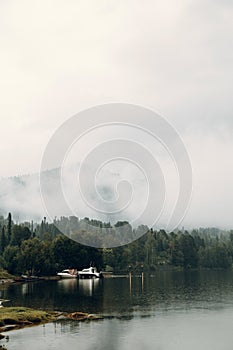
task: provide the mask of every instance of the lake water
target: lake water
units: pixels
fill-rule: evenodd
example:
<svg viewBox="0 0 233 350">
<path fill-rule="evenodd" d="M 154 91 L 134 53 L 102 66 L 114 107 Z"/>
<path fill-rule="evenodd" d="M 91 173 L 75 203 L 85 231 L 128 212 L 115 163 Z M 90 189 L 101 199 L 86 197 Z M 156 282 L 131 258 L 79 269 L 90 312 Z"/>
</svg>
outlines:
<svg viewBox="0 0 233 350">
<path fill-rule="evenodd" d="M 125 278 L 121 277 L 101 280 L 75 280 L 44 281 L 18 285 L 13 284 L 0 290 L 0 298 L 9 299 L 8 305 L 26 306 L 51 310 L 56 310 L 72 312 L 77 311 L 102 314 L 106 317 L 102 320 L 89 322 L 63 321 L 10 332 L 9 337 L 9 342 L 2 340 L 0 344 L 5 345 L 8 350 L 21 350 L 25 348 L 36 350 L 44 349 L 115 350 L 153 350 L 195 350 L 232 350 L 233 346 L 233 271 L 207 271 L 167 272 L 158 272 L 153 276 Z"/>
</svg>

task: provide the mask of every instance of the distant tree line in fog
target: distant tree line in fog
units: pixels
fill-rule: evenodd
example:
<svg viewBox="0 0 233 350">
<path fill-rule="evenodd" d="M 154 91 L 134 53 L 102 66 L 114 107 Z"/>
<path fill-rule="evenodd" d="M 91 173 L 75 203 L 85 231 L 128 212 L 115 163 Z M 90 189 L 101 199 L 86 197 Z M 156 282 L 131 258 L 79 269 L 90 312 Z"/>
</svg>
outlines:
<svg viewBox="0 0 233 350">
<path fill-rule="evenodd" d="M 117 272 L 139 271 L 151 271 L 161 268 L 175 268 L 179 269 L 202 268 L 231 268 L 233 255 L 233 230 L 224 231 L 214 228 L 202 228 L 189 232 L 184 230 L 168 233 L 163 230 L 155 230 L 141 226 L 134 230 L 128 222 L 119 222 L 114 225 L 96 220 L 90 220 L 89 218 L 79 219 L 73 216 L 68 218 L 62 217 L 55 223 L 48 223 L 45 217 L 40 224 L 27 223 L 15 224 L 10 213 L 7 218 L 0 216 L 0 267 L 15 275 L 25 273 L 45 275 L 53 274 L 65 268 L 74 267 L 80 269 L 89 266 L 92 261 L 101 270 Z M 104 228 L 115 234 L 118 240 L 124 239 L 121 228 L 126 225 L 127 229 L 127 236 L 135 240 L 131 243 L 115 248 L 94 248 L 79 244 L 68 237 L 78 240 L 78 236 L 83 237 L 89 242 L 106 239 L 102 233 Z M 62 232 L 66 232 L 66 236 L 60 232 L 57 226 L 61 228 Z M 146 233 L 141 237 L 139 236 L 143 229 Z"/>
</svg>

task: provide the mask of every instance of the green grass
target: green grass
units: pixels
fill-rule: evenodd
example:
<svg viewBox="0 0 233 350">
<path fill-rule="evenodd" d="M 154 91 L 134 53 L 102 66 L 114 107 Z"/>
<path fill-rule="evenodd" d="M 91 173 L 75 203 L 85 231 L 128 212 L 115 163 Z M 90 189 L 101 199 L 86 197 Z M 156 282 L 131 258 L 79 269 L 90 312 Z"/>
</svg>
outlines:
<svg viewBox="0 0 233 350">
<path fill-rule="evenodd" d="M 32 309 L 23 307 L 2 307 L 4 308 L 0 308 L 0 326 L 8 325 L 11 324 L 22 325 L 29 324 L 27 325 L 38 323 L 42 323 L 54 320 L 55 316 L 45 311 L 37 310 Z"/>
</svg>

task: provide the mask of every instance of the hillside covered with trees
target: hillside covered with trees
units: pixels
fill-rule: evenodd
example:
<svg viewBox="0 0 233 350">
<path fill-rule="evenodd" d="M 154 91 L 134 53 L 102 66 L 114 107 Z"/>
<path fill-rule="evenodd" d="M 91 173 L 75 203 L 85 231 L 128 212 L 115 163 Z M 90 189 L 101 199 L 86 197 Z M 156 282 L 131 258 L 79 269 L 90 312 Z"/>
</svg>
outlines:
<svg viewBox="0 0 233 350">
<path fill-rule="evenodd" d="M 140 238 L 129 244 L 110 249 L 104 248 L 98 249 L 79 244 L 68 237 L 75 237 L 79 234 L 87 236 L 90 242 L 101 234 L 101 228 L 105 227 L 119 235 L 121 226 L 127 225 L 128 234 L 132 237 L 139 237 L 142 229 L 145 233 L 145 226 L 133 229 L 129 223 L 119 222 L 112 226 L 110 223 L 103 223 L 97 220 L 91 220 L 87 218 L 81 219 L 73 217 L 59 219 L 60 226 L 65 230 L 67 236 L 61 234 L 56 225 L 48 223 L 45 217 L 40 224 L 26 222 L 19 224 L 13 222 L 10 212 L 7 218 L 0 216 L 0 267 L 15 275 L 28 272 L 33 274 L 48 275 L 53 274 L 65 268 L 74 267 L 81 269 L 88 266 L 92 262 L 101 270 L 118 272 L 123 271 L 152 271 L 158 268 L 168 268 L 172 267 L 185 269 L 194 268 L 231 268 L 233 256 L 233 231 L 222 231 L 214 228 L 194 230 L 190 232 L 184 231 L 179 231 L 168 233 L 163 230 L 146 229 L 147 233 Z"/>
</svg>

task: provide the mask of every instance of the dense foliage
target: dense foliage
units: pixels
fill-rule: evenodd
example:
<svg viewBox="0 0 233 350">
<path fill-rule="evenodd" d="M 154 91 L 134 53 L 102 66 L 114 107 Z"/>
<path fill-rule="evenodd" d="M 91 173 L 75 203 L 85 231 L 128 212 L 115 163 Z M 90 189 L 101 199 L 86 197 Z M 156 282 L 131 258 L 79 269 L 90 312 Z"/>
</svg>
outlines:
<svg viewBox="0 0 233 350">
<path fill-rule="evenodd" d="M 0 266 L 13 274 L 29 273 L 34 274 L 53 274 L 65 268 L 74 267 L 81 269 L 93 263 L 100 269 L 108 271 L 127 271 L 131 270 L 140 271 L 154 270 L 160 267 L 166 268 L 170 267 L 185 268 L 228 268 L 232 267 L 233 247 L 233 231 L 221 231 L 217 229 L 198 229 L 191 232 L 181 231 L 167 233 L 163 230 L 156 231 L 151 229 L 140 238 L 130 244 L 110 249 L 97 249 L 82 245 L 61 234 L 55 225 L 47 223 L 45 217 L 40 224 L 26 223 L 14 224 L 10 213 L 7 218 L 0 217 Z M 103 223 L 97 220 L 81 219 L 72 217 L 58 219 L 69 237 L 73 237 L 79 234 L 78 228 L 82 235 L 87 235 L 90 240 L 100 233 L 102 227 L 106 227 L 115 232 L 119 236 L 121 226 L 127 224 L 123 222 L 119 222 L 113 226 L 108 223 Z M 127 225 L 128 234 L 132 237 L 139 237 L 142 226 L 135 230 L 128 224 Z M 91 225 L 93 229 L 89 230 Z"/>
</svg>

